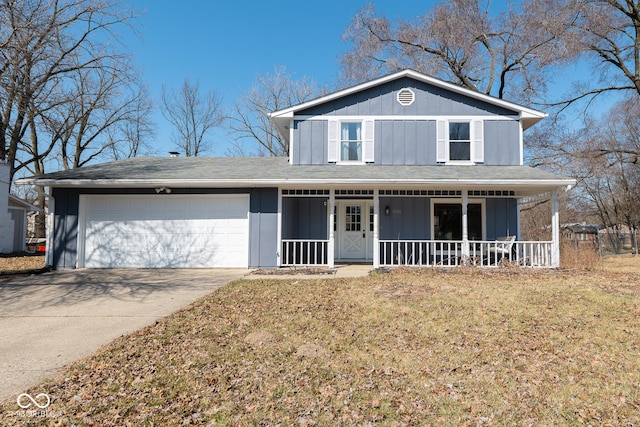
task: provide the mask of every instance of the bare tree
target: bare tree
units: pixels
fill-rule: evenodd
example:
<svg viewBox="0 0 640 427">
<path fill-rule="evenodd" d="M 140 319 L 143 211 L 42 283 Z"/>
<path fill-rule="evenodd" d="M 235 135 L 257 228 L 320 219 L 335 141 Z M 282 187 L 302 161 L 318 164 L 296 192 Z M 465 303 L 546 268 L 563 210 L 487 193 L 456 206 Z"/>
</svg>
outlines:
<svg viewBox="0 0 640 427">
<path fill-rule="evenodd" d="M 114 35 L 118 28 L 128 25 L 134 15 L 132 11 L 125 10 L 117 0 L 24 0 L 20 1 L 7 1 L 0 3 L 0 158 L 5 159 L 11 166 L 13 176 L 17 166 L 21 168 L 42 161 L 53 150 L 34 148 L 42 137 L 37 135 L 48 114 L 57 108 L 74 100 L 75 92 L 70 88 L 78 71 L 99 68 L 105 73 L 115 76 L 123 73 L 122 61 L 127 58 L 117 49 L 121 46 L 114 42 Z M 17 162 L 18 155 L 28 155 Z"/>
<path fill-rule="evenodd" d="M 141 91 L 137 82 L 125 80 L 127 73 L 115 74 L 104 70 L 109 67 L 76 70 L 72 90 L 74 102 L 66 102 L 57 106 L 42 120 L 51 138 L 51 145 L 56 147 L 55 153 L 61 163 L 61 168 L 65 170 L 81 167 L 98 158 L 104 157 L 113 158 L 117 153 L 130 148 L 131 142 L 122 138 L 114 138 L 120 127 L 133 125 L 137 121 L 148 122 L 149 109 L 141 109 L 141 103 L 147 102 L 145 92 Z"/>
<path fill-rule="evenodd" d="M 233 149 L 230 154 L 248 155 L 253 154 L 265 156 L 289 156 L 289 147 L 287 142 L 267 117 L 269 113 L 304 102 L 315 96 L 320 92 L 313 81 L 305 77 L 296 81 L 287 72 L 284 66 L 274 68 L 273 74 L 257 75 L 255 84 L 234 108 L 234 114 L 231 118 L 230 130 L 235 137 Z"/>
<path fill-rule="evenodd" d="M 155 135 L 155 123 L 149 118 L 154 108 L 153 102 L 149 94 L 147 86 L 142 85 L 137 92 L 132 93 L 132 97 L 129 111 L 125 118 L 118 123 L 115 127 L 110 127 L 108 131 L 109 146 L 112 158 L 116 160 L 154 153 L 154 148 L 149 140 Z"/>
<path fill-rule="evenodd" d="M 413 20 L 394 23 L 384 16 L 377 16 L 373 6 L 367 6 L 355 16 L 344 37 L 353 47 L 342 56 L 343 77 L 350 82 L 357 82 L 385 73 L 408 67 L 452 82 L 473 90 L 503 98 L 510 89 L 510 99 L 538 97 L 546 88 L 543 72 L 577 55 L 573 47 L 575 41 L 570 24 L 577 18 L 572 0 L 525 0 L 517 7 L 512 3 L 506 12 L 492 14 L 489 1 L 469 0 L 448 0 L 437 5 L 428 13 Z"/>
<path fill-rule="evenodd" d="M 574 130 L 564 130 L 570 126 L 554 124 L 542 128 L 539 139 L 553 142 L 544 147 L 544 143 L 539 142 L 535 145 L 538 161 L 547 168 L 556 169 L 577 179 L 578 184 L 569 201 L 570 207 L 579 212 L 583 220 L 594 220 L 614 230 L 620 226 L 636 229 L 640 227 L 640 135 L 640 99 L 635 97 L 622 101 L 599 119 L 586 116 L 584 127 Z"/>
<path fill-rule="evenodd" d="M 566 98 L 554 104 L 566 107 L 580 100 L 588 100 L 590 104 L 598 95 L 607 94 L 631 93 L 637 96 L 640 95 L 640 6 L 636 0 L 582 0 L 578 8 L 579 16 L 572 24 L 579 40 L 578 50 L 586 53 L 593 67 L 589 80 L 576 83 L 572 88 L 569 95 L 564 94 Z"/>
<path fill-rule="evenodd" d="M 598 213 L 606 225 L 623 224 L 633 229 L 640 226 L 640 98 L 634 97 L 620 103 L 594 127 L 582 150 L 576 154 L 582 160 L 586 171 L 585 190 L 591 197 L 598 209 Z"/>
<path fill-rule="evenodd" d="M 204 94 L 200 92 L 199 82 L 192 83 L 186 78 L 178 91 L 169 89 L 164 84 L 162 88 L 161 99 L 162 114 L 172 125 L 177 133 L 174 137 L 176 146 L 188 157 L 197 156 L 203 152 L 211 149 L 213 144 L 211 140 L 207 138 L 210 131 L 222 124 L 224 117 L 221 110 L 221 98 L 213 89 Z"/>
</svg>

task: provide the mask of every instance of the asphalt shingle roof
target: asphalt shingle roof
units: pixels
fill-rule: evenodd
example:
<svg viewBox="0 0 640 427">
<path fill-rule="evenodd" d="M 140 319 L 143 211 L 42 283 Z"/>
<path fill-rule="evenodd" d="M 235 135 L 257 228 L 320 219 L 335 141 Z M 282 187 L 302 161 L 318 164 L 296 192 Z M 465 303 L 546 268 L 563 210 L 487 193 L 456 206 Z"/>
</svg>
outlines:
<svg viewBox="0 0 640 427">
<path fill-rule="evenodd" d="M 263 186 L 279 184 L 365 183 L 380 184 L 400 184 L 404 183 L 419 184 L 449 184 L 464 183 L 471 186 L 482 183 L 486 186 L 494 182 L 504 185 L 520 185 L 529 186 L 538 185 L 555 187 L 572 184 L 573 180 L 558 176 L 545 171 L 525 166 L 445 165 L 422 166 L 348 165 L 290 165 L 287 158 L 261 157 L 139 157 L 113 162 L 93 165 L 71 170 L 52 173 L 20 180 L 21 183 L 55 186 L 153 186 L 159 183 L 177 186 Z"/>
</svg>

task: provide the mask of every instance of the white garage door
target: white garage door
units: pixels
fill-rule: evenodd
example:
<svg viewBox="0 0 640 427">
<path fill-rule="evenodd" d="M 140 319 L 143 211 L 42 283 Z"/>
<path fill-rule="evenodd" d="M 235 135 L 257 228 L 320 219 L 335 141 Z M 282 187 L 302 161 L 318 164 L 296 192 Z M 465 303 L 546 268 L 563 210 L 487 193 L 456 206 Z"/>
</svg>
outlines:
<svg viewBox="0 0 640 427">
<path fill-rule="evenodd" d="M 166 195 L 162 194 L 151 196 L 82 196 L 80 210 L 80 259 L 84 259 L 84 267 L 97 268 L 137 267 L 142 268 L 175 268 L 248 267 L 249 218 L 249 195 L 198 196 Z"/>
</svg>

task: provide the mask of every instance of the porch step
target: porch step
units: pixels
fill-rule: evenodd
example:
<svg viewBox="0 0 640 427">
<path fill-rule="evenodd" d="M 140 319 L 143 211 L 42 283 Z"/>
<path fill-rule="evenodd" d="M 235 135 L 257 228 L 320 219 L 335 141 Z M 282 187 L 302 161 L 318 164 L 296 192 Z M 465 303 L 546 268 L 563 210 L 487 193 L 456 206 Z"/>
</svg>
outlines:
<svg viewBox="0 0 640 427">
<path fill-rule="evenodd" d="M 250 279 L 261 279 L 265 278 L 278 279 L 289 279 L 293 278 L 300 279 L 314 279 L 333 278 L 338 277 L 342 278 L 357 277 L 366 277 L 373 270 L 373 266 L 370 264 L 336 264 L 333 270 L 336 274 L 302 274 L 296 273 L 286 274 L 286 272 L 279 272 L 276 274 L 267 274 L 251 273 L 244 277 Z M 317 268 L 321 269 L 324 267 L 319 267 Z"/>
</svg>

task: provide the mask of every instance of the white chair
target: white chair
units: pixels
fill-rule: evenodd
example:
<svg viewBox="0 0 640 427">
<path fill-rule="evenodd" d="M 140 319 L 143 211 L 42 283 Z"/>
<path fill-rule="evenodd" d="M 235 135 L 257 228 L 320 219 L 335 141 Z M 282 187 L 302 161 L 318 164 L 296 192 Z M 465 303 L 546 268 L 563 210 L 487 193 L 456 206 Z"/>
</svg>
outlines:
<svg viewBox="0 0 640 427">
<path fill-rule="evenodd" d="M 489 255 L 490 260 L 492 260 L 492 265 L 497 265 L 501 260 L 505 258 L 510 259 L 512 248 L 516 238 L 516 236 L 505 236 L 496 238 L 495 244 L 488 249 Z"/>
</svg>

